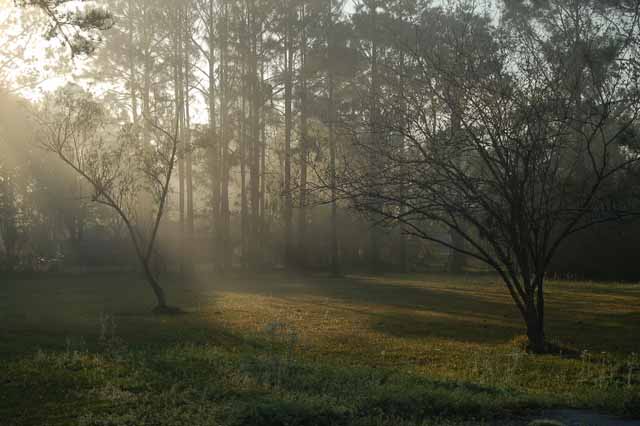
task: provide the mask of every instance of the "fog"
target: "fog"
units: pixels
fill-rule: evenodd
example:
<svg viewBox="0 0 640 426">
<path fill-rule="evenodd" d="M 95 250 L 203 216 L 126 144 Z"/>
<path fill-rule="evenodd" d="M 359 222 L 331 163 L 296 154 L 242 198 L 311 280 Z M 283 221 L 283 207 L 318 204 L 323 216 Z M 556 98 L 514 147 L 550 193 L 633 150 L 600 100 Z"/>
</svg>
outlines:
<svg viewBox="0 0 640 426">
<path fill-rule="evenodd" d="M 176 289 L 214 290 L 243 276 L 243 285 L 269 293 L 273 276 L 339 280 L 365 276 L 374 283 L 380 277 L 440 277 L 444 280 L 490 279 L 497 284 L 531 353 L 550 352 L 545 295 L 560 280 L 640 281 L 636 247 L 639 236 L 640 108 L 640 10 L 636 1 L 524 1 L 334 0 L 102 0 L 98 1 L 0 0 L 0 270 L 9 281 L 28 277 L 50 283 L 67 276 L 100 281 L 107 275 L 144 284 L 156 315 L 191 313 Z M 408 292 L 387 297 L 403 306 L 412 302 Z M 359 282 L 345 281 L 345 288 L 359 289 Z M 455 310 L 441 315 L 463 315 Z"/>
<path fill-rule="evenodd" d="M 0 0 L 0 425 L 360 425 L 401 426 L 497 424 L 517 426 L 587 424 L 635 426 L 638 422 L 610 417 L 640 418 L 640 265 L 637 254 L 640 237 L 640 0 L 352 0 Z"/>
</svg>

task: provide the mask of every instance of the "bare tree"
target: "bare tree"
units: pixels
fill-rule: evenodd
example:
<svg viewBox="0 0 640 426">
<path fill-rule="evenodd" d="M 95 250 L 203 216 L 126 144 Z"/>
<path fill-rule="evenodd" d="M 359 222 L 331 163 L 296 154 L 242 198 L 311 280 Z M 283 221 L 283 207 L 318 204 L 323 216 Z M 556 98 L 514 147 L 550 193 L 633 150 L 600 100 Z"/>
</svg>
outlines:
<svg viewBox="0 0 640 426">
<path fill-rule="evenodd" d="M 45 110 L 38 114 L 40 125 L 39 143 L 47 150 L 55 154 L 89 184 L 93 190 L 92 201 L 107 206 L 115 211 L 127 228 L 138 259 L 147 280 L 157 300 L 156 313 L 178 313 L 178 309 L 167 305 L 165 294 L 151 266 L 161 221 L 166 207 L 179 144 L 177 122 L 171 132 L 167 130 L 154 120 L 146 119 L 153 130 L 153 138 L 147 145 L 140 136 L 139 129 L 131 125 L 119 126 L 110 120 L 107 114 L 95 100 L 75 86 L 67 86 L 57 92 L 54 97 L 45 103 Z"/>
<path fill-rule="evenodd" d="M 408 61 L 386 84 L 388 107 L 380 124 L 388 135 L 399 134 L 404 138 L 386 137 L 371 145 L 366 138 L 353 138 L 365 159 L 375 155 L 382 166 L 373 173 L 367 161 L 351 159 L 340 183 L 340 190 L 361 209 L 381 216 L 390 224 L 402 226 L 405 233 L 449 247 L 489 266 L 499 273 L 524 320 L 531 350 L 538 352 L 546 351 L 544 290 L 545 272 L 562 242 L 576 232 L 627 213 L 619 209 L 604 208 L 607 190 L 615 185 L 617 179 L 640 159 L 638 152 L 621 137 L 635 125 L 640 111 L 639 65 L 634 58 L 638 48 L 638 9 L 621 9 L 580 1 L 558 7 L 538 22 L 493 29 L 488 20 L 463 7 L 446 16 L 439 8 L 423 14 L 408 33 L 396 38 Z M 462 25 L 472 43 L 460 43 L 446 39 L 448 25 Z M 404 73 L 402 91 L 395 87 L 399 71 Z M 464 58 L 464 68 L 450 60 L 451 56 Z M 466 243 L 462 246 L 450 238 L 451 231 Z M 457 132 L 450 132 L 452 116 L 456 119 Z M 445 92 L 456 93 L 455 100 Z"/>
</svg>

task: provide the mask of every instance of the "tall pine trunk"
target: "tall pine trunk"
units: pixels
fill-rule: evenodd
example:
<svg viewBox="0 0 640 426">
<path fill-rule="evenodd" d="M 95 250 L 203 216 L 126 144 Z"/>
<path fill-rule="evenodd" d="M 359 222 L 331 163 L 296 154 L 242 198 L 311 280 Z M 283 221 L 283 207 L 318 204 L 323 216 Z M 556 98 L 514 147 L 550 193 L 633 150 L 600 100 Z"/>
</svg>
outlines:
<svg viewBox="0 0 640 426">
<path fill-rule="evenodd" d="M 401 165 L 401 174 L 403 177 L 401 181 L 399 210 L 402 217 L 407 211 L 405 201 L 407 194 L 406 178 L 404 177 L 407 173 L 406 160 L 408 159 L 407 150 L 407 145 L 404 134 L 407 130 L 407 120 L 403 118 L 402 127 L 402 133 L 399 137 Z M 399 244 L 399 268 L 401 272 L 407 272 L 408 266 L 408 260 L 407 237 L 402 227 L 400 227 Z M 408 117 L 408 109 L 406 99 L 404 79 L 405 73 L 405 55 L 401 52 L 400 64 L 401 68 L 400 85 L 400 101 L 403 102 L 404 117 Z"/>
<path fill-rule="evenodd" d="M 285 264 L 291 267 L 292 259 L 292 228 L 293 200 L 291 190 L 291 150 L 292 128 L 292 88 L 293 58 L 293 20 L 291 14 L 291 8 L 287 7 L 287 19 L 285 33 L 285 49 L 284 53 L 285 75 L 285 134 L 284 187 L 283 189 L 285 201 L 284 215 L 285 239 Z"/>
<path fill-rule="evenodd" d="M 379 125 L 378 98 L 378 52 L 377 35 L 375 32 L 377 21 L 377 1 L 371 1 L 369 5 L 369 11 L 371 22 L 371 67 L 370 108 L 369 115 L 370 137 L 372 141 L 373 150 L 377 149 L 380 142 L 378 132 Z M 379 252 L 380 246 L 379 235 L 379 231 L 376 225 L 372 223 L 369 229 L 369 265 L 371 273 L 376 273 L 380 271 L 380 261 Z M 378 162 L 375 153 L 372 152 L 368 167 L 370 168 L 371 180 L 377 172 Z M 374 199 L 370 201 L 376 205 L 375 209 L 381 209 L 381 200 Z M 369 184 L 375 186 L 374 181 Z"/>
<path fill-rule="evenodd" d="M 138 115 L 137 80 L 135 67 L 136 63 L 135 56 L 134 33 L 135 32 L 134 15 L 134 0 L 128 0 L 128 6 L 127 10 L 128 16 L 127 22 L 128 48 L 129 81 L 129 92 L 131 107 L 131 111 L 132 121 L 134 125 L 138 125 Z"/>
<path fill-rule="evenodd" d="M 265 94 L 261 91 L 260 93 L 263 107 L 260 111 L 260 131 L 261 135 L 260 148 L 260 165 L 259 163 L 260 175 L 259 216 L 259 239 L 260 249 L 263 255 L 265 255 L 267 233 L 266 232 L 266 222 L 267 218 L 266 211 L 266 147 L 267 143 L 266 136 L 266 109 L 264 106 L 266 99 Z M 261 88 L 265 88 L 265 66 L 264 61 L 261 64 L 260 74 Z"/>
<path fill-rule="evenodd" d="M 185 235 L 186 237 L 185 199 L 186 177 L 185 164 L 184 127 L 185 129 L 184 104 L 184 80 L 183 57 L 183 45 L 182 40 L 184 35 L 182 30 L 183 18 L 182 8 L 178 7 L 176 9 L 174 41 L 174 79 L 175 113 L 177 115 L 178 131 L 180 146 L 178 152 L 179 212 L 179 255 L 178 253 L 179 270 L 182 275 L 186 272 L 186 257 L 185 252 L 186 248 Z"/>
<path fill-rule="evenodd" d="M 307 44 L 306 11 L 304 1 L 301 6 L 301 22 L 300 71 L 300 144 L 300 188 L 298 216 L 298 252 L 297 254 L 299 265 L 303 267 L 306 266 L 307 239 L 307 191 L 308 183 L 307 179 L 308 151 L 308 134 L 307 111 L 308 94 L 306 68 Z"/>
<path fill-rule="evenodd" d="M 259 246 L 260 236 L 260 213 L 259 208 L 260 196 L 260 113 L 262 106 L 260 91 L 260 83 L 258 71 L 258 47 L 261 36 L 262 30 L 258 25 L 256 18 L 256 8 L 254 0 L 250 0 L 249 13 L 250 45 L 250 67 L 249 67 L 251 87 L 251 133 L 250 156 L 250 194 L 251 210 L 250 221 L 251 237 L 249 243 L 249 258 L 251 267 L 255 270 L 260 266 Z"/>
<path fill-rule="evenodd" d="M 216 108 L 216 95 L 217 91 L 215 73 L 216 73 L 215 60 L 215 9 L 214 11 L 215 0 L 208 0 L 207 20 L 208 70 L 208 91 L 209 135 L 210 139 L 209 146 L 209 167 L 211 187 L 211 222 L 213 230 L 212 234 L 213 240 L 213 265 L 217 268 L 221 268 L 220 253 L 220 215 L 222 166 L 221 161 L 221 144 L 217 127 Z"/>
<path fill-rule="evenodd" d="M 330 224 L 331 230 L 330 254 L 331 272 L 333 276 L 340 276 L 340 267 L 338 235 L 337 183 L 336 159 L 337 153 L 335 129 L 336 115 L 335 98 L 335 79 L 333 67 L 333 62 L 334 58 L 333 51 L 333 0 L 329 0 L 328 21 L 326 34 L 327 52 L 328 74 L 327 78 L 328 94 L 328 141 L 330 153 L 330 181 L 331 203 L 331 220 Z"/>
<path fill-rule="evenodd" d="M 183 42 L 184 76 L 183 80 L 184 88 L 183 105 L 184 103 L 184 126 L 183 130 L 184 134 L 186 185 L 186 235 L 185 240 L 187 246 L 185 252 L 187 259 L 187 269 L 190 274 L 194 271 L 194 233 L 195 229 L 193 183 L 193 156 L 191 143 L 190 96 L 190 74 L 191 70 L 190 55 L 190 24 L 189 9 L 185 7 L 183 23 L 184 35 Z"/>
<path fill-rule="evenodd" d="M 219 252 L 222 262 L 222 269 L 225 271 L 230 271 L 232 267 L 232 256 L 233 248 L 231 243 L 230 224 L 229 187 L 231 161 L 229 149 L 230 135 L 228 111 L 229 105 L 230 84 L 229 80 L 228 57 L 229 19 L 227 0 L 222 0 L 222 20 L 220 42 L 220 105 L 221 127 L 221 149 L 220 198 L 220 222 L 218 227 L 220 243 L 221 248 Z"/>
<path fill-rule="evenodd" d="M 241 89 L 241 109 L 240 132 L 240 145 L 239 149 L 240 161 L 240 175 L 241 209 L 241 263 L 243 268 L 247 266 L 248 255 L 247 254 L 247 241 L 248 231 L 247 227 L 248 211 L 246 176 L 246 160 L 247 130 L 246 108 L 247 104 L 246 71 L 246 67 L 244 62 L 241 67 L 241 74 L 242 78 Z"/>
</svg>

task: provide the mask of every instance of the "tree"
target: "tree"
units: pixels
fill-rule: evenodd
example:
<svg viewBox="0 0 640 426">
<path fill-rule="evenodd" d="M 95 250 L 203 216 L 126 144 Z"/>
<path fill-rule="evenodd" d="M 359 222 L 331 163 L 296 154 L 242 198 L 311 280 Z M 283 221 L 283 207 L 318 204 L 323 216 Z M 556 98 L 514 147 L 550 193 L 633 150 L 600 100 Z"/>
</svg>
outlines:
<svg viewBox="0 0 640 426">
<path fill-rule="evenodd" d="M 355 52 L 348 45 L 348 40 L 352 35 L 352 27 L 346 22 L 340 22 L 344 4 L 343 1 L 326 0 L 323 6 L 324 18 L 322 24 L 322 36 L 324 46 L 321 56 L 325 63 L 321 70 L 324 74 L 324 88 L 326 100 L 325 124 L 327 128 L 327 141 L 329 153 L 329 159 L 328 170 L 322 175 L 328 175 L 325 187 L 328 187 L 331 210 L 330 223 L 330 233 L 331 237 L 329 253 L 331 274 L 338 277 L 341 272 L 339 249 L 338 224 L 338 195 L 337 186 L 338 152 L 337 129 L 339 121 L 339 114 L 341 81 L 352 78 L 356 67 L 355 61 L 350 61 L 346 58 L 356 58 Z"/>
<path fill-rule="evenodd" d="M 525 323 L 531 351 L 542 352 L 546 350 L 544 285 L 547 268 L 557 249 L 568 236 L 599 223 L 615 219 L 625 212 L 604 209 L 606 189 L 640 160 L 637 149 L 632 149 L 621 137 L 637 120 L 640 110 L 639 65 L 633 58 L 638 48 L 638 9 L 622 9 L 591 2 L 576 1 L 567 6 L 566 2 L 553 2 L 553 12 L 527 25 L 494 28 L 471 8 L 457 7 L 450 16 L 440 9 L 425 8 L 412 31 L 392 35 L 409 60 L 411 78 L 403 81 L 403 92 L 396 88 L 387 95 L 393 108 L 385 113 L 383 125 L 387 132 L 401 134 L 409 146 L 397 142 L 398 138 L 385 138 L 384 143 L 370 144 L 366 138 L 356 139 L 357 149 L 384 164 L 372 175 L 367 161 L 351 160 L 347 171 L 341 178 L 341 189 L 360 209 L 380 215 L 390 224 L 401 224 L 405 233 L 455 249 L 493 268 L 501 277 Z M 434 48 L 448 32 L 438 25 L 463 25 L 473 43 L 447 43 L 456 50 Z M 452 53 L 466 59 L 463 73 L 447 59 Z M 454 244 L 441 229 L 455 232 L 465 243 L 464 248 Z M 458 132 L 451 132 L 452 110 L 460 121 Z M 444 88 L 455 88 L 456 97 L 447 96 Z"/>
<path fill-rule="evenodd" d="M 177 122 L 170 133 L 157 122 L 147 118 L 154 131 L 154 137 L 148 144 L 140 136 L 140 129 L 130 125 L 119 128 L 92 97 L 75 86 L 67 86 L 56 93 L 45 106 L 44 111 L 38 115 L 40 123 L 39 138 L 43 148 L 55 154 L 90 185 L 93 191 L 92 200 L 113 209 L 125 224 L 144 274 L 157 300 L 156 313 L 178 313 L 177 309 L 167 305 L 165 294 L 151 266 L 160 225 L 166 207 L 179 144 Z M 143 194 L 151 194 L 145 200 Z"/>
<path fill-rule="evenodd" d="M 364 80 L 360 81 L 361 86 L 358 90 L 361 94 L 362 110 L 360 114 L 362 121 L 354 135 L 359 139 L 368 138 L 367 145 L 376 146 L 384 143 L 384 139 L 388 137 L 397 137 L 397 135 L 389 135 L 382 124 L 383 118 L 390 106 L 386 95 L 389 77 L 387 71 L 391 64 L 404 62 L 404 58 L 398 54 L 398 49 L 390 43 L 387 34 L 403 20 L 402 16 L 412 13 L 414 8 L 411 0 L 381 2 L 374 0 L 364 0 L 357 4 L 356 12 L 352 17 L 355 29 L 360 35 L 359 39 L 361 54 L 366 66 L 363 70 Z M 369 239 L 368 260 L 370 270 L 374 273 L 381 271 L 383 259 L 380 254 L 382 246 L 381 230 L 377 224 L 381 218 L 376 215 L 374 211 L 384 209 L 382 199 L 372 198 L 369 203 L 379 205 L 369 210 Z M 371 178 L 385 165 L 381 163 L 383 158 L 367 153 Z"/>
<path fill-rule="evenodd" d="M 293 7 L 292 0 L 285 0 L 283 5 L 284 11 L 283 33 L 284 33 L 283 41 L 284 71 L 283 69 L 284 85 L 285 121 L 284 186 L 283 191 L 285 199 L 284 213 L 285 229 L 285 261 L 289 266 L 292 262 L 292 232 L 293 206 L 292 187 L 291 168 L 292 152 L 293 113 L 292 109 L 293 93 L 293 80 L 295 53 L 294 42 L 294 27 L 296 15 Z"/>
<path fill-rule="evenodd" d="M 91 54 L 102 39 L 101 32 L 112 27 L 114 23 L 112 15 L 103 8 L 92 6 L 79 9 L 73 7 L 74 0 L 14 0 L 19 7 L 35 7 L 43 11 L 49 20 L 49 24 L 44 37 L 50 39 L 58 37 L 68 46 L 73 56 L 80 54 Z"/>
<path fill-rule="evenodd" d="M 221 31 L 217 27 L 220 20 L 218 6 L 216 0 L 199 0 L 196 4 L 196 11 L 202 38 L 192 35 L 191 37 L 195 45 L 207 62 L 207 67 L 202 71 L 206 81 L 202 90 L 208 110 L 208 166 L 211 188 L 211 221 L 214 241 L 219 240 L 223 232 L 220 228 L 221 212 L 221 182 L 223 173 L 221 136 L 222 132 L 218 127 L 218 123 L 223 121 L 218 119 L 218 112 L 223 110 L 216 107 L 223 85 L 221 81 L 223 76 L 222 65 Z M 219 266 L 223 263 L 218 259 L 221 253 L 220 244 L 216 241 L 213 258 L 213 262 Z M 216 64 L 219 64 L 220 71 L 216 73 Z M 220 51 L 217 55 L 216 50 Z"/>
<path fill-rule="evenodd" d="M 306 247 L 308 213 L 307 209 L 308 191 L 309 136 L 308 125 L 309 94 L 308 81 L 309 68 L 307 64 L 308 52 L 309 7 L 304 0 L 300 4 L 300 32 L 299 53 L 300 59 L 299 80 L 300 126 L 299 161 L 300 174 L 298 217 L 298 259 L 300 266 L 304 266 L 307 260 Z"/>
<path fill-rule="evenodd" d="M 326 81 L 328 96 L 327 120 L 328 126 L 328 141 L 330 153 L 329 178 L 331 205 L 331 247 L 330 251 L 331 265 L 331 271 L 334 276 L 338 276 L 340 272 L 339 249 L 338 241 L 337 204 L 336 178 L 337 174 L 336 158 L 337 154 L 335 130 L 336 112 L 335 101 L 334 97 L 335 93 L 335 74 L 333 67 L 335 54 L 334 53 L 333 33 L 334 29 L 334 7 L 333 0 L 328 0 L 327 15 L 325 29 L 326 46 L 328 69 Z"/>
</svg>

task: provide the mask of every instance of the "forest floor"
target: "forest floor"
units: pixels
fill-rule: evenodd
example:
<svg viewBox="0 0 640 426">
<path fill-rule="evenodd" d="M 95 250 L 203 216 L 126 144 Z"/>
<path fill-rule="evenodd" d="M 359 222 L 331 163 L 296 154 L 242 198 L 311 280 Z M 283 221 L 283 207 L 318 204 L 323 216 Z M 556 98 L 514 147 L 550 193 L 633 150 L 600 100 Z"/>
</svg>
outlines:
<svg viewBox="0 0 640 426">
<path fill-rule="evenodd" d="M 640 419 L 640 284 L 576 282 L 549 282 L 547 294 L 547 335 L 562 351 L 553 355 L 535 356 L 523 352 L 522 322 L 504 287 L 492 276 L 399 275 L 342 277 L 300 276 L 277 273 L 221 278 L 204 273 L 191 284 L 165 278 L 169 301 L 187 311 L 184 315 L 165 317 L 152 315 L 153 297 L 140 277 L 113 274 L 53 275 L 4 280 L 0 288 L 0 425 L 76 425 L 80 426 L 203 425 L 527 425 L 534 419 L 573 413 L 567 409 L 589 409 L 603 414 Z"/>
</svg>

